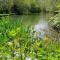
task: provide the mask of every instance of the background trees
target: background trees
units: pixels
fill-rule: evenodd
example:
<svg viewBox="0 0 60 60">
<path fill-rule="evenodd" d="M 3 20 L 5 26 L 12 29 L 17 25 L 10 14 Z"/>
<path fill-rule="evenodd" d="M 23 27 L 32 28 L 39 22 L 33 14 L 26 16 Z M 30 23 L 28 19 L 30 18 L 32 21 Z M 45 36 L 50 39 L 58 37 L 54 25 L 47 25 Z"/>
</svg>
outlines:
<svg viewBox="0 0 60 60">
<path fill-rule="evenodd" d="M 13 5 L 13 0 L 0 0 L 0 13 L 9 13 L 11 9 L 11 8 Z"/>
<path fill-rule="evenodd" d="M 36 13 L 36 12 L 39 13 L 41 11 L 51 11 L 60 10 L 60 0 L 53 0 L 55 1 L 51 0 L 0 0 L 0 13 L 10 13 L 23 14 Z"/>
</svg>

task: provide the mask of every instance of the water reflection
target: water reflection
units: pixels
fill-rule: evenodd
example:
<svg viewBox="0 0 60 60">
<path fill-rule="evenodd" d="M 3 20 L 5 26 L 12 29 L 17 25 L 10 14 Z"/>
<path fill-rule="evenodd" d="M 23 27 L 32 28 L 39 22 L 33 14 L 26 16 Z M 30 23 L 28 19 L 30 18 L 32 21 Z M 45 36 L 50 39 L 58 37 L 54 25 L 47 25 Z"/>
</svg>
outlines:
<svg viewBox="0 0 60 60">
<path fill-rule="evenodd" d="M 29 25 L 34 26 L 34 29 L 36 32 L 34 36 L 35 39 L 36 36 L 40 38 L 45 38 L 46 34 L 47 35 L 50 37 L 51 36 L 52 38 L 52 35 L 57 35 L 52 33 L 53 29 L 51 31 L 50 27 L 51 28 L 48 22 L 49 21 L 49 17 L 50 18 L 55 15 L 52 13 L 46 13 L 42 12 L 39 14 L 27 15 L 14 16 L 12 16 L 12 20 L 19 20 L 17 19 L 22 20 L 22 24 L 25 25 Z M 54 33 L 55 33 L 55 32 L 54 31 Z"/>
<path fill-rule="evenodd" d="M 45 21 L 41 21 L 36 25 L 35 25 L 34 29 L 36 32 L 40 32 L 43 31 L 48 30 L 48 23 Z"/>
<path fill-rule="evenodd" d="M 47 20 L 43 17 L 45 16 L 41 16 L 40 19 L 40 21 L 38 22 L 39 23 L 34 26 L 34 31 L 36 31 L 36 34 L 38 38 L 45 38 L 45 35 L 48 34 L 49 28 Z"/>
</svg>

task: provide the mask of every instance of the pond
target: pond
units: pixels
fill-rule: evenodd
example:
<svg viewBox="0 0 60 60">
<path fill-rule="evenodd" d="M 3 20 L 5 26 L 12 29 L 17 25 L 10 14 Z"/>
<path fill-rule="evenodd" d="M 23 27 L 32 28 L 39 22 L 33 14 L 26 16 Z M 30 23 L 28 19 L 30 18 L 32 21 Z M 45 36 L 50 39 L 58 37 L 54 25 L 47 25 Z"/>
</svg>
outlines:
<svg viewBox="0 0 60 60">
<path fill-rule="evenodd" d="M 33 25 L 33 26 L 37 24 L 41 21 L 43 20 L 44 21 L 49 21 L 47 20 L 55 14 L 51 13 L 44 13 L 42 12 L 38 14 L 28 15 L 20 15 L 10 16 L 14 19 L 12 20 L 18 20 L 16 19 L 22 20 L 23 25 Z"/>
<path fill-rule="evenodd" d="M 57 34 L 58 34 L 57 32 L 55 33 L 55 31 L 53 29 L 51 29 L 51 27 L 49 26 L 50 24 L 48 23 L 50 18 L 53 16 L 54 16 L 54 13 L 44 13 L 42 12 L 40 14 L 33 14 L 33 15 L 15 15 L 15 16 L 11 16 L 13 20 L 18 20 L 18 19 L 21 20 L 23 25 L 26 25 L 27 26 L 27 25 L 30 25 L 33 26 L 35 31 L 36 31 L 37 35 L 36 35 L 38 38 L 45 38 L 46 34 L 48 37 L 53 38 L 53 40 L 57 39 L 57 37 L 58 35 Z M 40 35 L 39 32 L 40 32 Z M 56 36 L 57 35 L 57 36 Z M 56 37 L 56 38 L 55 37 Z M 54 39 L 55 38 L 55 39 Z"/>
</svg>

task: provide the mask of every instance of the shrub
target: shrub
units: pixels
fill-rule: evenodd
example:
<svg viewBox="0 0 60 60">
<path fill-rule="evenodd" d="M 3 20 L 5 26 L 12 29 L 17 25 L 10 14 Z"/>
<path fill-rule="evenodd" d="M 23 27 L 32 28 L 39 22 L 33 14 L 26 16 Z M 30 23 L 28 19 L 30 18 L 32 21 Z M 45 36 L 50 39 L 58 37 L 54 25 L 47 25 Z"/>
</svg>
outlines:
<svg viewBox="0 0 60 60">
<path fill-rule="evenodd" d="M 9 13 L 13 4 L 13 0 L 1 0 L 0 3 L 0 13 Z"/>
<path fill-rule="evenodd" d="M 33 13 L 39 13 L 40 12 L 40 8 L 34 4 L 31 4 L 30 12 Z"/>
</svg>

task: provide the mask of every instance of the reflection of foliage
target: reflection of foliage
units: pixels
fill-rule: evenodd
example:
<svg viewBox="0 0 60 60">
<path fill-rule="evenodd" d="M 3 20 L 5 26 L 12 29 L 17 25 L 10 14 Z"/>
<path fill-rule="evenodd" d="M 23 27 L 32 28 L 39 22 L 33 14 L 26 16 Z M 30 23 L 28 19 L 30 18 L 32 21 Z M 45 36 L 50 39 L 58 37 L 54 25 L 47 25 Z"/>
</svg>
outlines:
<svg viewBox="0 0 60 60">
<path fill-rule="evenodd" d="M 19 59 L 23 60 L 24 59 L 25 60 L 26 58 L 29 59 L 29 58 L 35 60 L 33 59 L 44 60 L 46 59 L 47 60 L 51 59 L 49 60 L 55 60 L 53 59 L 59 60 L 60 58 L 60 41 L 55 41 L 57 42 L 53 41 L 47 37 L 46 36 L 43 40 L 41 39 L 38 40 L 38 39 L 33 38 L 33 34 L 32 36 L 33 31 L 31 34 L 32 27 L 31 29 L 31 26 L 24 26 L 22 25 L 20 20 L 16 20 L 15 22 L 15 20 L 11 20 L 9 16 L 8 17 L 4 17 L 0 18 L 3 20 L 0 20 L 0 59 L 3 60 L 7 59 L 14 60 L 21 60 Z"/>
</svg>

